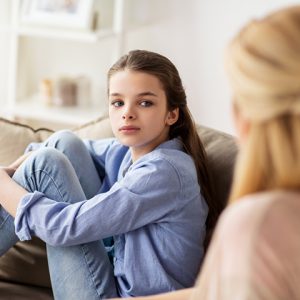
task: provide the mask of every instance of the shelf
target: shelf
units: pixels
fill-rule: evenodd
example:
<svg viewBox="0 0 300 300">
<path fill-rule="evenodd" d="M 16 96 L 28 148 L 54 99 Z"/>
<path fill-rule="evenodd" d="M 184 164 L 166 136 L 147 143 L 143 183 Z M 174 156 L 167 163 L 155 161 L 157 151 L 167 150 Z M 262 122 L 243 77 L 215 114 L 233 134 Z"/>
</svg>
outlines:
<svg viewBox="0 0 300 300">
<path fill-rule="evenodd" d="M 49 28 L 27 27 L 22 27 L 18 28 L 17 33 L 20 36 L 47 38 L 78 41 L 83 42 L 95 42 L 99 40 L 107 37 L 111 37 L 115 35 L 114 31 L 111 29 L 105 29 L 94 31 L 83 31 L 81 32 L 77 30 L 60 30 Z"/>
<path fill-rule="evenodd" d="M 8 112 L 11 116 L 29 119 L 39 120 L 47 122 L 55 122 L 68 124 L 74 126 L 80 125 L 107 114 L 105 111 L 101 111 L 100 107 L 92 106 L 85 107 L 77 106 L 68 107 L 54 106 L 47 106 L 42 104 L 36 96 L 28 100 L 21 101 L 16 103 L 12 109 L 8 109 Z"/>
<path fill-rule="evenodd" d="M 98 0 L 94 7 L 93 13 L 108 12 L 98 24 L 98 29 L 93 30 L 88 27 L 82 27 L 85 29 L 76 29 L 63 23 L 62 27 L 45 23 L 41 24 L 28 22 L 23 17 L 22 4 L 26 0 L 6 0 L 11 3 L 9 6 L 10 16 L 7 21 L 3 19 L 0 25 L 0 37 L 7 45 L 9 53 L 8 59 L 7 98 L 0 110 L 0 114 L 13 118 L 35 123 L 55 123 L 64 125 L 77 126 L 107 114 L 105 107 L 106 101 L 97 101 L 98 105 L 86 107 L 80 106 L 73 107 L 47 106 L 36 96 L 30 97 L 26 96 L 37 92 L 36 88 L 44 78 L 55 78 L 63 74 L 70 74 L 75 77 L 84 74 L 90 79 L 90 87 L 93 98 L 101 98 L 99 88 L 102 89 L 105 84 L 103 74 L 103 67 L 107 68 L 108 60 L 115 60 L 123 54 L 125 46 L 124 42 L 125 30 L 125 0 Z M 88 56 L 81 55 L 85 49 Z M 103 43 L 104 49 L 100 48 Z M 54 41 L 53 50 L 51 46 Z M 17 95 L 22 95 L 21 99 Z"/>
</svg>

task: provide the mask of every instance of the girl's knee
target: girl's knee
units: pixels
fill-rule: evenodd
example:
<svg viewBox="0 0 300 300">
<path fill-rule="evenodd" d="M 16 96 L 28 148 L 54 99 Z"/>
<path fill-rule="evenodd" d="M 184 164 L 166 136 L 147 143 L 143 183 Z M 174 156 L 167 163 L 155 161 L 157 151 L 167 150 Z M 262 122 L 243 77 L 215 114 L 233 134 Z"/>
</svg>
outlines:
<svg viewBox="0 0 300 300">
<path fill-rule="evenodd" d="M 32 160 L 40 162 L 46 162 L 49 164 L 58 163 L 56 164 L 61 164 L 67 159 L 65 155 L 56 149 L 54 148 L 49 148 L 45 147 L 47 148 L 41 148 L 33 153 L 32 154 L 31 156 L 30 156 Z"/>
<path fill-rule="evenodd" d="M 62 168 L 64 169 L 69 167 L 70 163 L 65 155 L 56 149 L 52 148 L 46 148 L 41 148 L 35 151 L 33 151 L 31 155 L 27 158 L 17 170 L 14 175 L 15 180 L 20 183 L 25 182 L 24 178 L 27 178 L 39 171 L 46 171 L 50 173 L 55 170 Z"/>
<path fill-rule="evenodd" d="M 52 147 L 62 151 L 66 150 L 70 148 L 76 147 L 82 143 L 81 139 L 79 137 L 69 130 L 63 130 L 55 133 L 51 135 L 51 136 L 46 142 L 46 146 Z"/>
<path fill-rule="evenodd" d="M 72 132 L 73 131 L 68 130 L 61 130 L 54 133 L 49 137 L 47 141 L 49 142 L 50 141 L 53 143 L 58 142 L 69 141 L 73 141 L 71 140 L 79 138 Z"/>
</svg>

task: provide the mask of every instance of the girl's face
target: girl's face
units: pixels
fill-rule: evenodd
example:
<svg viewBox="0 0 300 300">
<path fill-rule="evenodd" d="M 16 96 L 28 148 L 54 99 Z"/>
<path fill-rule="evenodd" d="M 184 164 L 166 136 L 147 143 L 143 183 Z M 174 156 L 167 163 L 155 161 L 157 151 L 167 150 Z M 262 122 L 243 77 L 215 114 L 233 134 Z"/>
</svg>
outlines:
<svg viewBox="0 0 300 300">
<path fill-rule="evenodd" d="M 149 74 L 141 72 L 126 70 L 118 72 L 111 76 L 109 84 L 109 112 L 110 120 L 113 132 L 117 139 L 123 144 L 130 147 L 133 161 L 150 152 L 160 144 L 168 139 L 169 130 L 170 126 L 176 122 L 178 118 L 178 109 L 171 111 L 167 111 L 167 99 L 163 87 L 158 78 Z"/>
</svg>

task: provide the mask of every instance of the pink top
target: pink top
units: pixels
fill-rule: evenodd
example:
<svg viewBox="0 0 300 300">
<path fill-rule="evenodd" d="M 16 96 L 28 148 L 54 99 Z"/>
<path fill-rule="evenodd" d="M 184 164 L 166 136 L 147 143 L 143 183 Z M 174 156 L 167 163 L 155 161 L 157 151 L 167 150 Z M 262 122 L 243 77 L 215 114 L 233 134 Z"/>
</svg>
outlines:
<svg viewBox="0 0 300 300">
<path fill-rule="evenodd" d="M 227 208 L 222 215 L 218 224 L 217 229 L 204 263 L 197 283 L 197 287 L 190 300 L 200 299 L 205 300 L 271 300 L 287 300 L 300 299 L 300 192 L 274 191 L 256 194 L 245 197 L 235 204 Z"/>
</svg>

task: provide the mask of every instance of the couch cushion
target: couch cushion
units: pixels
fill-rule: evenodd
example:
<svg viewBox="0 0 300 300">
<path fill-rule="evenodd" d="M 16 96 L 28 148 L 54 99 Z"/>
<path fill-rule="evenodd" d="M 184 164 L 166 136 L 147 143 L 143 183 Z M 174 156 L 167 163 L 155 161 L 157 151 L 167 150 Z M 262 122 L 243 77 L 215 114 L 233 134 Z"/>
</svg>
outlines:
<svg viewBox="0 0 300 300">
<path fill-rule="evenodd" d="M 16 300 L 20 299 L 25 300 L 52 300 L 53 296 L 52 292 L 50 288 L 45 288 L 37 286 L 33 286 L 24 284 L 18 284 L 9 282 L 5 282 L 4 281 L 0 282 L 0 299 L 10 300 Z"/>
<path fill-rule="evenodd" d="M 50 281 L 48 271 L 47 262 L 45 259 L 45 246 L 43 242 L 37 238 L 33 238 L 31 241 L 21 242 L 17 243 L 13 248 L 2 256 L 0 260 L 0 279 L 6 281 L 10 281 L 15 283 L 30 284 L 34 284 L 38 286 L 45 287 L 50 287 Z M 41 272 L 34 272 L 37 265 L 41 267 Z"/>
<path fill-rule="evenodd" d="M 26 147 L 30 142 L 36 142 L 40 141 L 41 137 L 44 138 L 49 135 L 54 131 L 47 129 L 39 129 L 35 130 L 29 126 L 14 122 L 1 118 L 0 119 L 0 139 L 1 143 L 0 152 L 0 165 L 6 165 L 10 163 L 23 154 Z"/>
<path fill-rule="evenodd" d="M 49 137 L 54 131 L 50 129 L 44 128 L 34 129 L 27 125 L 24 125 L 20 123 L 7 120 L 8 119 L 0 118 L 0 139 L 1 143 L 0 152 L 0 165 L 7 165 L 16 159 L 23 154 L 25 149 L 29 143 L 34 142 L 39 142 L 43 141 Z M 109 121 L 105 116 L 100 118 L 73 129 L 76 134 L 82 138 L 93 139 L 97 139 L 111 137 L 113 136 Z"/>
<path fill-rule="evenodd" d="M 113 135 L 110 124 L 109 119 L 106 117 L 102 117 L 98 119 L 83 125 L 72 130 L 78 135 L 78 136 L 84 139 L 98 139 L 112 137 Z"/>
<path fill-rule="evenodd" d="M 233 136 L 217 130 L 203 126 L 198 126 L 198 132 L 204 145 L 207 154 L 208 162 L 208 167 L 211 172 L 212 178 L 213 196 L 217 199 L 218 203 L 223 203 L 224 208 L 225 207 L 230 190 L 231 183 L 233 174 L 233 168 L 235 160 L 237 153 L 237 146 L 235 140 Z"/>
</svg>

